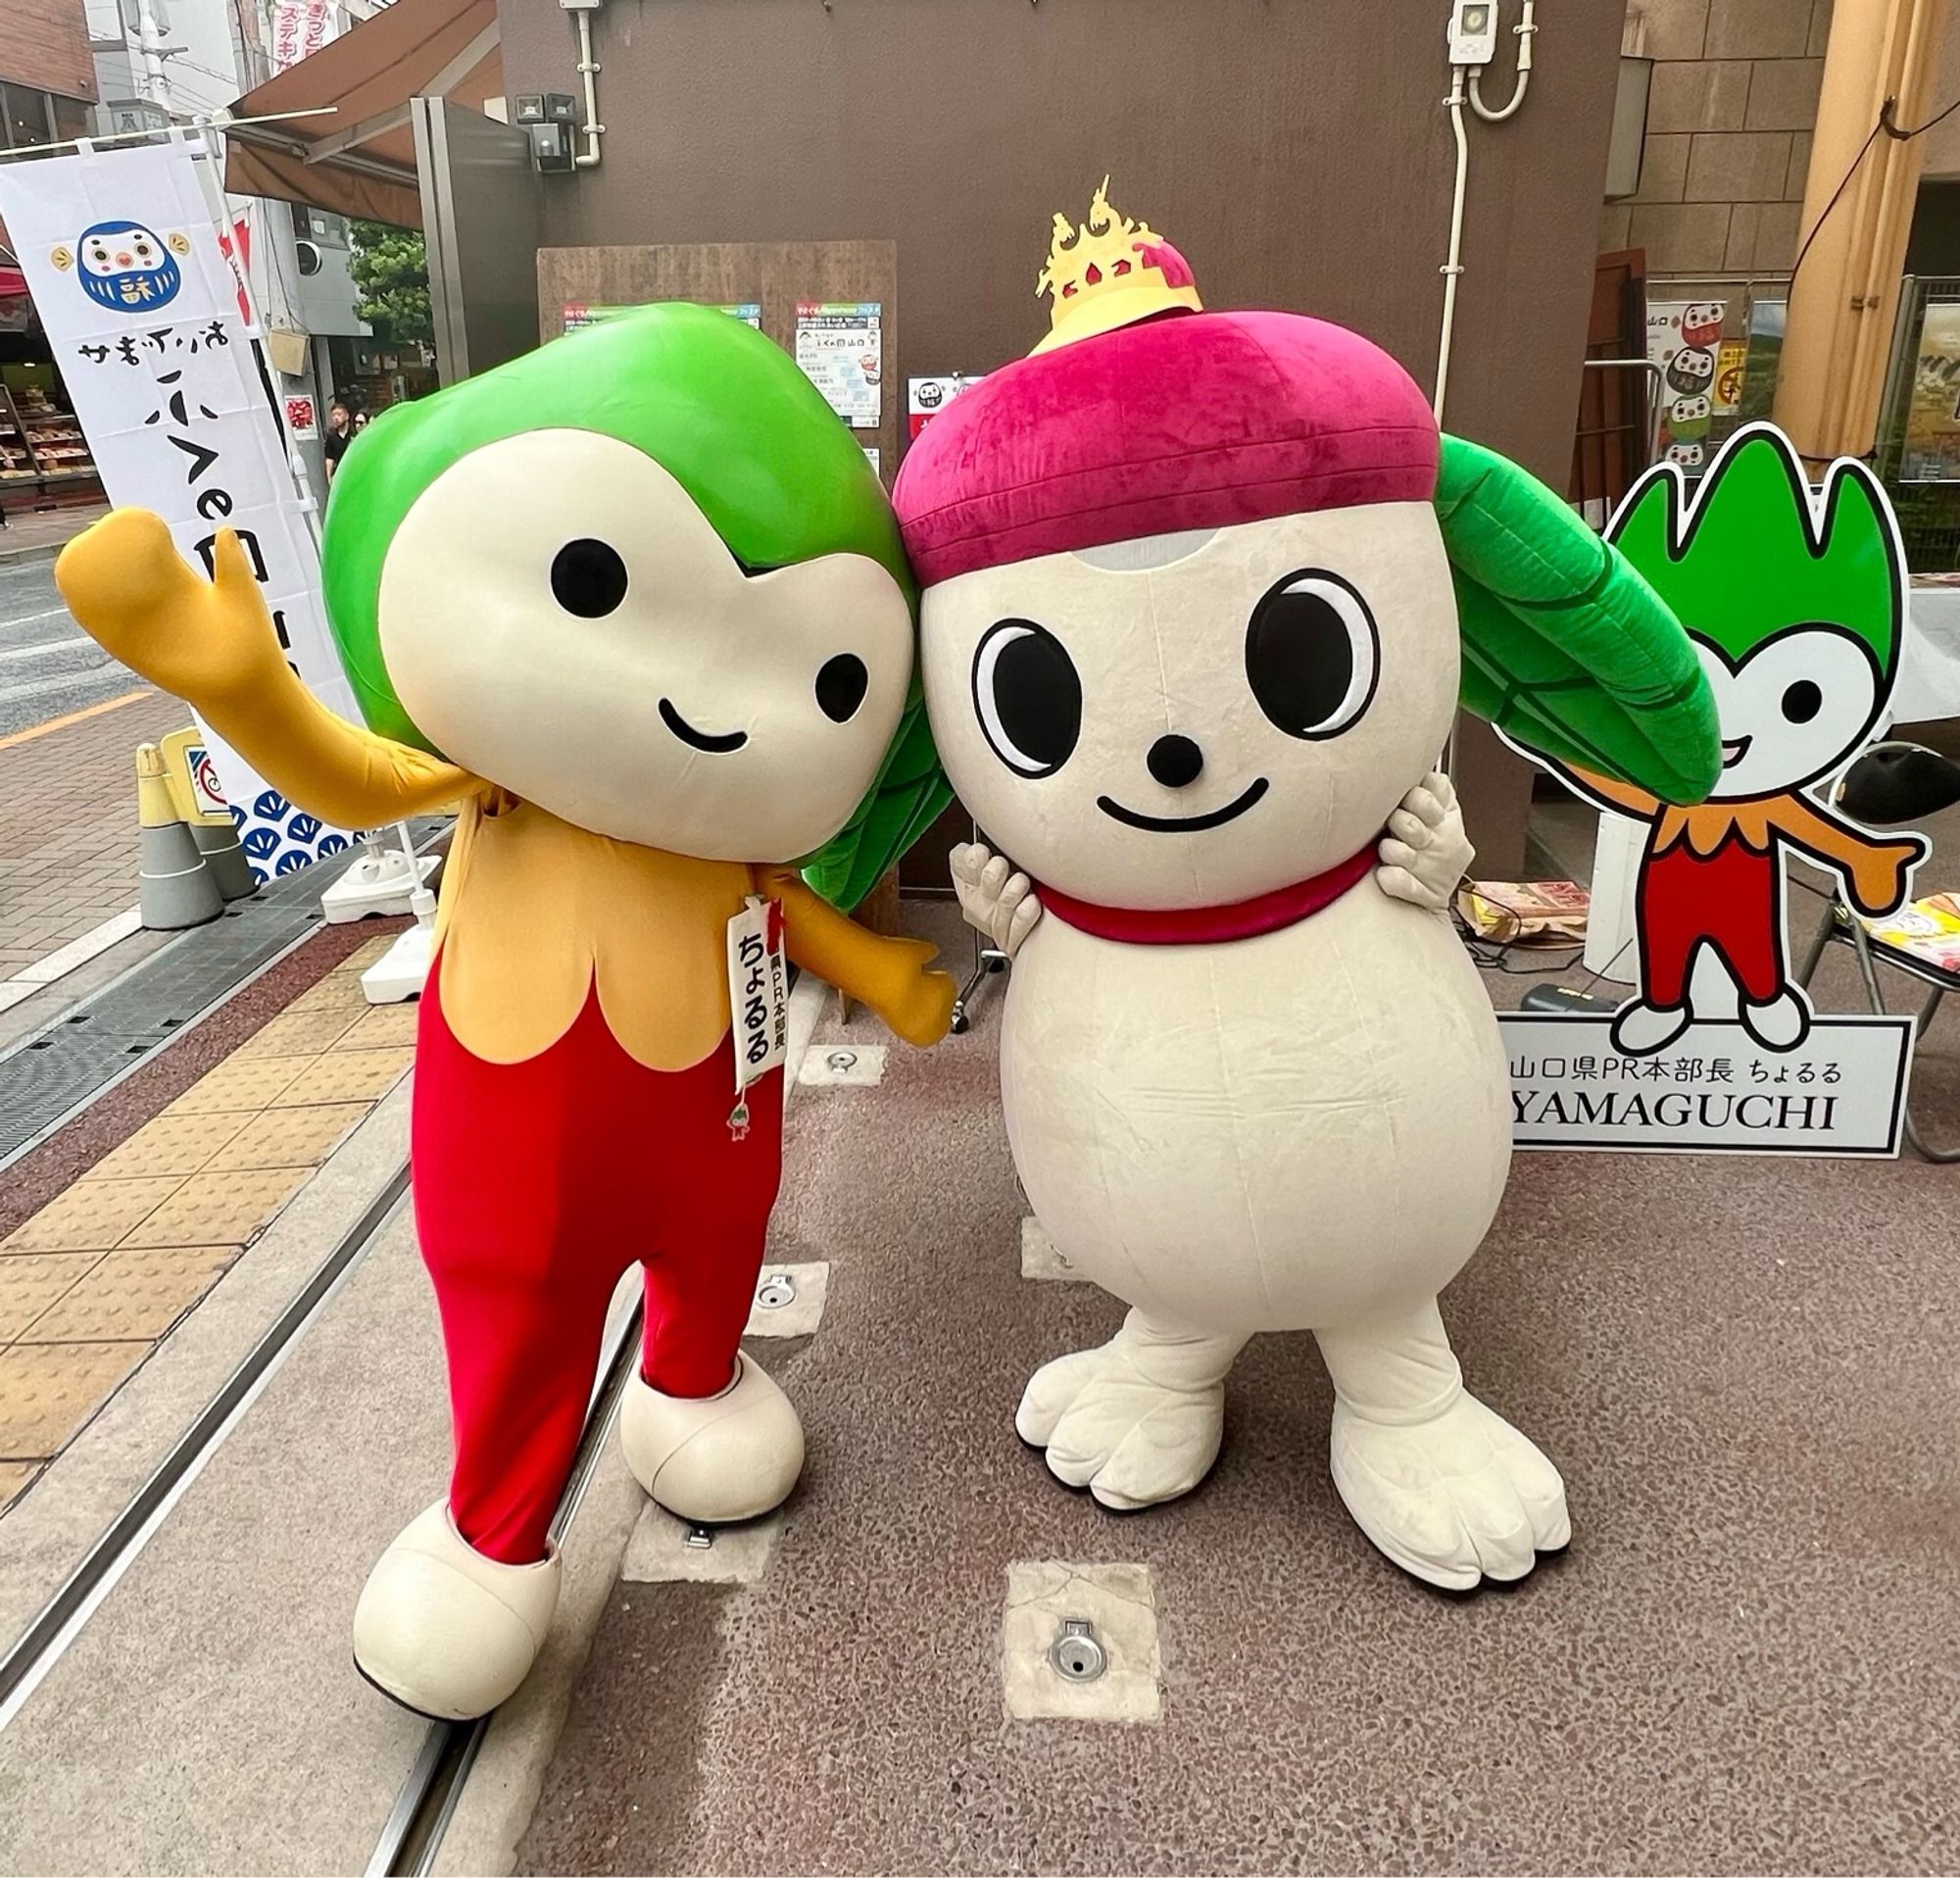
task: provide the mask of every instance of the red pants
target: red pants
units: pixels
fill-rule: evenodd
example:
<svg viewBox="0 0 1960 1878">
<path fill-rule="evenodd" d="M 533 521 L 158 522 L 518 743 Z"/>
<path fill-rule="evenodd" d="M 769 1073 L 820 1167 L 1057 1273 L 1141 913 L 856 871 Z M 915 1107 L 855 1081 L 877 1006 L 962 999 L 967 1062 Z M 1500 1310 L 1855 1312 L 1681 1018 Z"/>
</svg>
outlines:
<svg viewBox="0 0 1960 1878">
<path fill-rule="evenodd" d="M 1751 1004 L 1768 1003 L 1786 988 L 1780 872 L 1774 853 L 1757 853 L 1733 836 L 1707 858 L 1694 856 L 1684 839 L 1660 856 L 1649 854 L 1642 865 L 1637 908 L 1645 1002 L 1660 1008 L 1678 1007 L 1685 1001 L 1691 959 L 1697 946 L 1705 941 L 1718 953 Z"/>
<path fill-rule="evenodd" d="M 781 1070 L 750 1086 L 751 1130 L 741 1142 L 730 1135 L 734 1061 L 726 1043 L 694 1067 L 675 1072 L 653 1071 L 628 1057 L 607 1029 L 594 994 L 570 1030 L 540 1056 L 511 1065 L 481 1062 L 459 1043 L 445 1021 L 434 968 L 420 1005 L 411 1157 L 418 1239 L 441 1307 L 456 1448 L 449 1506 L 462 1536 L 480 1553 L 509 1563 L 543 1557 L 548 1524 L 567 1475 L 595 1377 L 607 1305 L 623 1269 L 643 1263 L 647 1301 L 644 1374 L 663 1394 L 711 1396 L 728 1383 L 754 1295 L 781 1172 Z"/>
</svg>

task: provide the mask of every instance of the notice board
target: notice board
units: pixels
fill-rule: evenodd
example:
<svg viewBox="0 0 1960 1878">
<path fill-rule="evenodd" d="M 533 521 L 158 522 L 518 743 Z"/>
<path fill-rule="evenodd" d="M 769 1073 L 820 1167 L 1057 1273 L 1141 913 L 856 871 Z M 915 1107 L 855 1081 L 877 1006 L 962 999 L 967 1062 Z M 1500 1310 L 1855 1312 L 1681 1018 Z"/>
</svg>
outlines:
<svg viewBox="0 0 1960 1878">
<path fill-rule="evenodd" d="M 875 375 L 878 393 L 877 422 L 853 427 L 853 436 L 875 457 L 887 488 L 897 470 L 905 425 L 903 376 L 899 369 L 896 241 L 886 240 L 669 244 L 542 248 L 537 255 L 540 340 L 549 342 L 573 325 L 620 309 L 664 301 L 684 301 L 724 308 L 752 322 L 795 357 L 800 307 L 808 328 L 816 320 L 841 321 L 836 309 L 876 309 Z M 853 371 L 862 410 L 862 368 Z"/>
</svg>

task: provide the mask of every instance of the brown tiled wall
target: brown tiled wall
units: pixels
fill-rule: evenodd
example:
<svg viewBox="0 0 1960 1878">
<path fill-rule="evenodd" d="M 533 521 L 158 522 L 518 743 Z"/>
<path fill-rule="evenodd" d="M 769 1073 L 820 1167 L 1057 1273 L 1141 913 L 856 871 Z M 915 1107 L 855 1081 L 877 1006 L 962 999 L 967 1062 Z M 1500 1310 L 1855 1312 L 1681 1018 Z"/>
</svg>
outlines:
<svg viewBox="0 0 1960 1878">
<path fill-rule="evenodd" d="M 1643 247 L 1650 275 L 1788 272 L 1794 257 L 1832 0 L 1631 0 L 1627 46 L 1654 59 L 1641 184 L 1634 198 L 1606 204 L 1601 222 L 1601 250 Z"/>
<path fill-rule="evenodd" d="M 98 93 L 89 50 L 83 0 L 5 0 L 0 6 L 0 78 L 42 90 L 93 101 Z"/>
</svg>

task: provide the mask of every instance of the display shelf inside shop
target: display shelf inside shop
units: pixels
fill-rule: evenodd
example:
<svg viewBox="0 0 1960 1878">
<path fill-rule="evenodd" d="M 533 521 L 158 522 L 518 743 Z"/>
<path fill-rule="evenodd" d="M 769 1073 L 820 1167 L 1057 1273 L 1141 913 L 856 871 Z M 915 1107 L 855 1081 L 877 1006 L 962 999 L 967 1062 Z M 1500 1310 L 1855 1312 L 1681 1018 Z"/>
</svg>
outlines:
<svg viewBox="0 0 1960 1878">
<path fill-rule="evenodd" d="M 30 484 L 44 492 L 53 483 L 95 479 L 98 473 L 79 424 L 74 415 L 57 407 L 44 391 L 31 387 L 17 396 L 13 388 L 0 382 L 0 486 L 24 487 Z"/>
</svg>

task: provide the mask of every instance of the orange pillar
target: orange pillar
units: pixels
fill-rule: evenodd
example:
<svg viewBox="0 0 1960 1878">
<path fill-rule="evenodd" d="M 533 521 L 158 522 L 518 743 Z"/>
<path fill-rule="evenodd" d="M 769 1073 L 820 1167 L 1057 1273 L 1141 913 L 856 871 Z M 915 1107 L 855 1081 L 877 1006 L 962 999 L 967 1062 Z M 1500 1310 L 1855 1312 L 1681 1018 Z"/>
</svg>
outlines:
<svg viewBox="0 0 1960 1878">
<path fill-rule="evenodd" d="M 1842 0 L 1835 7 L 1801 218 L 1799 247 L 1809 242 L 1790 293 L 1774 413 L 1807 460 L 1864 454 L 1872 449 L 1921 164 L 1920 144 L 1881 132 L 1865 147 L 1888 98 L 1892 100 L 1891 123 L 1903 128 L 1921 124 L 1933 104 L 1929 93 L 1951 0 Z M 1857 169 L 1820 228 L 1818 222 L 1855 163 Z"/>
</svg>

